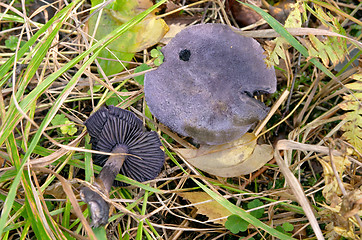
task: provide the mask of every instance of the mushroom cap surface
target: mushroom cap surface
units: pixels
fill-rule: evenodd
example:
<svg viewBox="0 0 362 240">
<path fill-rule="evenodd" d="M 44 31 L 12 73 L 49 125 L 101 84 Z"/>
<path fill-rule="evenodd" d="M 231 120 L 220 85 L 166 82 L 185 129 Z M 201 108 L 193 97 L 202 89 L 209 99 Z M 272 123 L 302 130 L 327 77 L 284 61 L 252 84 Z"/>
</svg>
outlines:
<svg viewBox="0 0 362 240">
<path fill-rule="evenodd" d="M 273 93 L 276 89 L 276 78 L 274 69 L 267 67 L 264 61 L 263 49 L 256 40 L 242 36 L 232 31 L 230 27 L 220 24 L 200 24 L 186 28 L 175 36 L 162 50 L 164 57 L 164 63 L 160 65 L 158 69 L 145 74 L 145 97 L 151 112 L 159 121 L 183 136 L 190 136 L 198 142 L 212 145 L 225 143 L 239 138 L 249 130 L 255 122 L 264 118 L 269 110 L 264 104 L 252 97 L 256 93 Z"/>
<path fill-rule="evenodd" d="M 157 177 L 163 165 L 165 159 L 165 155 L 161 148 L 161 143 L 157 133 L 152 131 L 145 131 L 141 120 L 133 113 L 129 111 L 112 106 L 102 108 L 90 116 L 84 123 L 91 138 L 92 149 L 105 152 L 111 152 L 117 146 L 121 145 L 127 148 L 127 156 L 120 170 L 121 174 L 129 177 L 140 182 L 151 180 Z M 97 154 L 93 154 L 93 161 L 98 165 L 103 166 L 109 157 L 109 155 Z M 115 185 L 126 185 L 116 181 Z"/>
</svg>

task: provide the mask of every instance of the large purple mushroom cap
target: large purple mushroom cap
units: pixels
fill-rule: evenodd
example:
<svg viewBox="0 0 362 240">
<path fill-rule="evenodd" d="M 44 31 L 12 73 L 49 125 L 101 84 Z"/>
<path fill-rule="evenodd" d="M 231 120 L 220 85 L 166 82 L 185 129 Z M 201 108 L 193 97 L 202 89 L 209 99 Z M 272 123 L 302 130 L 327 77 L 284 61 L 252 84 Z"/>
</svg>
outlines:
<svg viewBox="0 0 362 240">
<path fill-rule="evenodd" d="M 256 121 L 264 119 L 269 109 L 252 96 L 259 93 L 273 93 L 276 89 L 276 79 L 274 69 L 267 67 L 264 61 L 263 49 L 256 40 L 236 34 L 230 27 L 220 24 L 202 24 L 189 27 L 177 34 L 162 50 L 164 57 L 164 63 L 156 70 L 145 74 L 145 97 L 151 112 L 162 123 L 181 135 L 191 137 L 200 143 L 213 145 L 225 143 L 239 138 L 249 130 Z"/>
</svg>

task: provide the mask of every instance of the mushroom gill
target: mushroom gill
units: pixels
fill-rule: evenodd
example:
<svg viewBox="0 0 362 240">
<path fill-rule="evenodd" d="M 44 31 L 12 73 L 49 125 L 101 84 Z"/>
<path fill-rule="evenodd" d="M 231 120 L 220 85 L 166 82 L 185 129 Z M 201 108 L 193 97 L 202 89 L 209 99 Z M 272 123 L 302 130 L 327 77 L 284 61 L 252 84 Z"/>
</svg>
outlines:
<svg viewBox="0 0 362 240">
<path fill-rule="evenodd" d="M 93 159 L 94 163 L 103 167 L 96 180 L 93 186 L 102 193 L 108 196 L 111 187 L 117 174 L 120 173 L 133 179 L 142 182 L 156 178 L 162 168 L 165 158 L 164 152 L 161 149 L 161 143 L 156 132 L 148 132 L 143 129 L 142 121 L 129 111 L 112 106 L 102 108 L 90 116 L 85 122 L 88 131 L 91 137 L 92 149 L 103 152 L 115 153 L 113 155 L 93 154 Z M 108 220 L 109 208 L 108 204 L 98 193 L 87 187 L 83 187 L 81 191 L 82 200 L 90 205 L 92 221 L 93 226 L 105 225 Z M 124 185 L 122 182 L 117 185 Z"/>
</svg>

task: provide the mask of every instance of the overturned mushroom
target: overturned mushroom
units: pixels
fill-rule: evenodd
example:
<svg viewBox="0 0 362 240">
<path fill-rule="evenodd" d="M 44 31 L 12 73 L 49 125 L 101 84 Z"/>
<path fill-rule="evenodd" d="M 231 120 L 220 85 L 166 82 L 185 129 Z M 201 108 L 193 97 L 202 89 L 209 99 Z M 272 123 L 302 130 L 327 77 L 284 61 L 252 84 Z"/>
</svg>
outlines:
<svg viewBox="0 0 362 240">
<path fill-rule="evenodd" d="M 200 24 L 185 29 L 175 36 L 162 50 L 164 57 L 164 63 L 156 70 L 145 74 L 145 97 L 151 112 L 161 122 L 183 136 L 190 136 L 200 143 L 213 145 L 225 143 L 239 138 L 244 134 L 259 120 L 264 119 L 269 109 L 252 96 L 262 93 L 273 93 L 276 89 L 276 79 L 274 69 L 268 68 L 264 62 L 263 49 L 256 40 L 236 34 L 230 27 L 220 24 Z"/>
<path fill-rule="evenodd" d="M 142 121 L 131 112 L 112 106 L 101 108 L 84 122 L 91 137 L 92 149 L 99 151 L 114 153 L 114 155 L 93 154 L 93 162 L 103 167 L 94 184 L 94 188 L 106 195 L 108 195 L 115 178 L 118 172 L 133 179 L 141 182 L 153 179 L 159 174 L 160 170 L 163 165 L 165 157 L 164 153 L 161 149 L 161 143 L 156 132 L 146 132 L 143 128 Z M 89 204 L 93 226 L 105 225 L 108 221 L 109 207 L 107 202 L 95 191 L 87 187 L 81 188 L 81 197 L 83 201 Z M 122 183 L 117 184 L 122 186 Z"/>
</svg>

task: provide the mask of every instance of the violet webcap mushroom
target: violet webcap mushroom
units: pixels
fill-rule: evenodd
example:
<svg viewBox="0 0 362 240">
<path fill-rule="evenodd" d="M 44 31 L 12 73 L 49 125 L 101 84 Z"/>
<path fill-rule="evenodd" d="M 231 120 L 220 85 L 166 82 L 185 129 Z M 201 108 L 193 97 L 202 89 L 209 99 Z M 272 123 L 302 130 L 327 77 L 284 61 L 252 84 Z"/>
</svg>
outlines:
<svg viewBox="0 0 362 240">
<path fill-rule="evenodd" d="M 238 139 L 250 129 L 256 122 L 265 118 L 269 110 L 263 103 L 253 97 L 262 93 L 273 93 L 276 89 L 276 78 L 274 69 L 268 68 L 264 61 L 263 49 L 257 41 L 251 38 L 242 36 L 234 32 L 231 27 L 220 24 L 200 24 L 186 28 L 176 35 L 162 50 L 164 57 L 164 63 L 155 70 L 145 74 L 145 98 L 151 112 L 159 121 L 181 135 L 192 137 L 197 143 L 214 145 L 221 144 Z"/>
<path fill-rule="evenodd" d="M 151 180 L 157 177 L 163 165 L 165 159 L 165 155 L 161 148 L 161 143 L 157 133 L 152 131 L 145 131 L 141 120 L 132 112 L 112 106 L 102 108 L 90 116 L 84 123 L 91 138 L 92 149 L 103 152 L 114 153 L 114 155 L 93 154 L 93 162 L 98 165 L 103 166 L 93 186 L 102 193 L 108 196 L 110 190 L 118 173 L 122 174 L 140 182 Z M 87 187 L 81 188 L 81 197 L 83 201 L 89 204 L 91 213 L 92 225 L 96 227 L 101 225 L 105 225 L 108 221 L 109 209 L 108 203 L 95 191 Z M 125 185 L 119 182 L 118 185 Z"/>
</svg>

